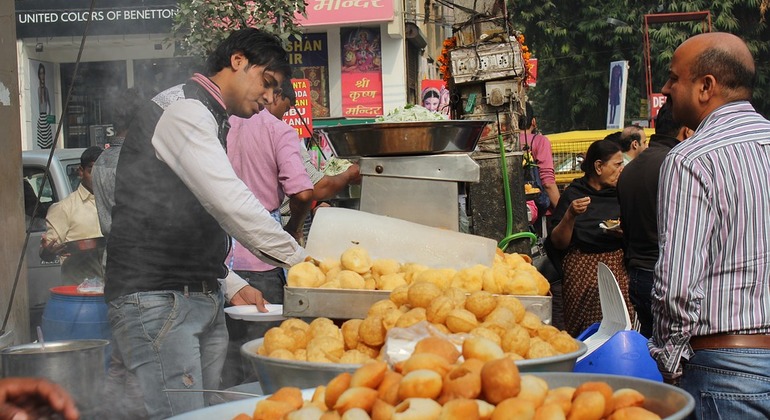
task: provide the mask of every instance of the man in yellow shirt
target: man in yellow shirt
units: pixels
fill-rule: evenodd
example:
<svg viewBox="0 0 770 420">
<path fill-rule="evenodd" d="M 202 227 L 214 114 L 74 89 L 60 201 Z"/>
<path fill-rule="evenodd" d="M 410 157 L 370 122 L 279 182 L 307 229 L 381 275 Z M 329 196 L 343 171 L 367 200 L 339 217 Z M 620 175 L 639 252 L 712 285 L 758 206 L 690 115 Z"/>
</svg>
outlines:
<svg viewBox="0 0 770 420">
<path fill-rule="evenodd" d="M 79 284 L 88 278 L 103 278 L 103 265 L 104 243 L 98 220 L 97 211 L 93 192 L 91 171 L 94 163 L 103 150 L 99 147 L 93 146 L 86 149 L 81 156 L 81 162 L 78 172 L 81 182 L 77 190 L 51 207 L 46 216 L 47 231 L 41 240 L 40 255 L 44 261 L 54 261 L 58 256 L 62 262 L 62 284 Z M 94 239 L 93 241 L 81 242 L 77 247 L 67 243 L 84 239 Z"/>
</svg>

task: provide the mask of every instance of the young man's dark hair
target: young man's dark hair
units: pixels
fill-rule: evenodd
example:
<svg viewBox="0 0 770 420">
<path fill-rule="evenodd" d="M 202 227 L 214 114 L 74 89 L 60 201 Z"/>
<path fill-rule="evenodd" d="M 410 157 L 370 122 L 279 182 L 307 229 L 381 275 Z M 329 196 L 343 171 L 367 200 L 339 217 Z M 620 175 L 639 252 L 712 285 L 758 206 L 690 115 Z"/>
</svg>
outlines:
<svg viewBox="0 0 770 420">
<path fill-rule="evenodd" d="M 283 47 L 280 39 L 274 35 L 252 28 L 233 32 L 226 40 L 219 44 L 217 48 L 209 55 L 206 64 L 208 75 L 211 76 L 230 66 L 230 59 L 234 53 L 241 52 L 252 66 L 265 66 L 267 70 L 278 72 L 283 74 L 285 78 L 289 78 L 291 73 L 288 58 L 288 54 Z"/>
<path fill-rule="evenodd" d="M 532 105 L 528 102 L 526 102 L 525 107 L 525 114 L 519 117 L 519 129 L 524 130 L 528 129 L 532 126 L 534 118 L 534 111 Z"/>
<path fill-rule="evenodd" d="M 296 94 L 292 83 L 290 78 L 285 78 L 280 88 L 281 90 L 281 95 L 285 98 L 289 100 L 291 106 L 296 106 Z"/>
<path fill-rule="evenodd" d="M 91 164 L 92 164 L 96 161 L 103 151 L 102 147 L 95 146 L 91 146 L 84 151 L 81 155 L 80 162 L 81 167 L 86 168 Z"/>
<path fill-rule="evenodd" d="M 655 122 L 655 133 L 671 137 L 676 137 L 679 131 L 683 126 L 683 124 L 677 122 L 673 119 L 673 115 L 671 107 L 671 104 L 668 100 L 659 110 Z"/>
</svg>

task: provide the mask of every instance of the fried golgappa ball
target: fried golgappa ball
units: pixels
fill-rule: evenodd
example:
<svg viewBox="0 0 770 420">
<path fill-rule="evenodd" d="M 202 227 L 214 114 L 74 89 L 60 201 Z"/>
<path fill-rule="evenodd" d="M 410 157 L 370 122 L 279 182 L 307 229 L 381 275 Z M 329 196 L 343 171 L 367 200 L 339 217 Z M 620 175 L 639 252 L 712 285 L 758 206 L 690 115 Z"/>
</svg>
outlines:
<svg viewBox="0 0 770 420">
<path fill-rule="evenodd" d="M 346 364 L 362 364 L 370 362 L 374 360 L 368 355 L 356 349 L 351 349 L 345 351 L 339 361 L 339 363 Z"/>
<path fill-rule="evenodd" d="M 401 270 L 405 275 L 405 279 L 407 284 L 411 284 L 414 280 L 417 274 L 421 272 L 429 269 L 429 267 L 421 264 L 415 263 L 407 263 L 402 265 Z"/>
<path fill-rule="evenodd" d="M 458 359 L 461 353 L 453 343 L 445 339 L 433 336 L 429 336 L 420 340 L 415 346 L 413 355 L 424 353 L 430 353 L 438 355 L 442 357 L 450 364 L 454 364 Z"/>
<path fill-rule="evenodd" d="M 324 403 L 329 409 L 334 407 L 338 399 L 350 386 L 352 378 L 352 374 L 348 372 L 344 372 L 339 374 L 327 383 L 324 394 Z"/>
<path fill-rule="evenodd" d="M 296 360 L 294 353 L 286 349 L 278 349 L 271 352 L 268 356 L 271 358 L 273 358 L 285 360 Z"/>
<path fill-rule="evenodd" d="M 529 311 L 525 311 L 524 317 L 519 321 L 519 325 L 520 325 L 529 331 L 530 335 L 534 337 L 538 335 L 537 330 L 543 325 L 542 321 L 538 316 L 533 313 Z"/>
<path fill-rule="evenodd" d="M 414 277 L 413 282 L 427 282 L 432 283 L 439 287 L 442 290 L 447 289 L 456 273 L 456 269 L 446 268 L 437 269 L 435 268 L 430 268 L 417 273 Z"/>
<path fill-rule="evenodd" d="M 442 295 L 432 300 L 426 310 L 426 317 L 428 321 L 432 323 L 443 324 L 445 323 L 447 315 L 455 308 L 455 305 L 451 298 Z"/>
<path fill-rule="evenodd" d="M 441 405 L 432 399 L 428 398 L 408 398 L 397 405 L 392 416 L 392 420 L 414 420 L 437 419 L 441 412 Z"/>
<path fill-rule="evenodd" d="M 376 259 L 372 261 L 371 271 L 376 279 L 384 275 L 392 274 L 397 273 L 401 270 L 401 264 L 397 260 L 393 259 Z"/>
<path fill-rule="evenodd" d="M 521 356 L 526 356 L 529 350 L 531 338 L 527 330 L 517 324 L 505 331 L 505 332 L 501 339 L 501 344 L 504 351 L 517 354 Z"/>
<path fill-rule="evenodd" d="M 307 332 L 310 328 L 309 324 L 303 320 L 298 318 L 289 318 L 280 323 L 280 328 L 286 329 L 295 328 L 302 330 L 303 332 Z"/>
<path fill-rule="evenodd" d="M 564 386 L 564 387 L 553 388 L 548 391 L 544 404 L 554 404 L 559 406 L 565 414 L 569 412 L 571 408 L 573 396 L 574 396 L 575 388 L 573 387 Z"/>
<path fill-rule="evenodd" d="M 396 405 L 398 402 L 398 387 L 403 376 L 404 375 L 391 370 L 387 370 L 382 381 L 378 387 L 378 397 L 385 402 L 391 405 Z"/>
<path fill-rule="evenodd" d="M 396 327 L 403 328 L 407 328 L 418 323 L 427 319 L 426 309 L 421 307 L 416 307 L 411 309 L 407 312 L 401 315 L 396 323 Z"/>
<path fill-rule="evenodd" d="M 359 274 L 353 271 L 345 269 L 339 272 L 335 278 L 340 283 L 340 287 L 344 289 L 355 289 L 360 290 L 365 288 L 365 281 L 363 277 Z"/>
<path fill-rule="evenodd" d="M 496 324 L 504 328 L 510 328 L 517 324 L 515 316 L 508 307 L 501 306 L 498 305 L 493 311 L 484 318 L 484 324 Z"/>
<path fill-rule="evenodd" d="M 293 266 L 288 270 L 287 279 L 287 285 L 290 287 L 314 288 L 318 287 L 326 281 L 326 276 L 322 270 L 311 262 L 302 262 Z"/>
<path fill-rule="evenodd" d="M 464 309 L 455 308 L 446 316 L 446 325 L 449 330 L 454 333 L 466 333 L 477 327 L 479 323 L 475 316 L 471 312 Z"/>
<path fill-rule="evenodd" d="M 372 407 L 378 396 L 377 390 L 361 386 L 357 387 L 351 385 L 351 386 L 342 393 L 337 399 L 333 408 L 335 410 L 344 417 L 349 410 L 360 408 L 366 412 L 371 411 Z"/>
<path fill-rule="evenodd" d="M 340 329 L 342 334 L 346 350 L 355 349 L 360 339 L 359 332 L 360 324 L 364 321 L 360 319 L 349 319 L 343 323 Z"/>
<path fill-rule="evenodd" d="M 497 301 L 494 295 L 486 291 L 481 290 L 471 293 L 466 299 L 465 304 L 465 308 L 475 315 L 479 319 L 483 319 L 497 307 Z"/>
<path fill-rule="evenodd" d="M 654 413 L 644 408 L 635 406 L 633 407 L 625 407 L 617 410 L 612 413 L 608 418 L 608 420 L 659 420 L 662 418 Z"/>
<path fill-rule="evenodd" d="M 264 334 L 263 344 L 267 355 L 272 354 L 275 350 L 284 349 L 293 352 L 298 348 L 295 338 L 289 334 L 284 330 L 280 328 L 271 328 Z"/>
<path fill-rule="evenodd" d="M 556 404 L 544 404 L 537 407 L 533 420 L 566 420 L 566 415 L 560 406 Z"/>
<path fill-rule="evenodd" d="M 471 370 L 461 365 L 456 366 L 447 373 L 444 377 L 441 396 L 440 394 L 438 401 L 443 404 L 451 400 L 467 398 L 474 399 L 480 395 L 481 391 L 481 378 L 480 371 Z"/>
<path fill-rule="evenodd" d="M 391 300 L 399 307 L 400 307 L 408 303 L 408 291 L 410 286 L 405 284 L 398 286 L 392 290 L 389 296 L 390 300 Z"/>
<path fill-rule="evenodd" d="M 450 298 L 454 302 L 456 307 L 460 308 L 464 308 L 467 297 L 467 292 L 459 288 L 455 287 L 450 287 L 444 290 L 444 295 Z"/>
<path fill-rule="evenodd" d="M 514 253 L 504 254 L 504 262 L 509 268 L 516 269 L 523 265 L 530 265 L 524 258 L 523 254 Z"/>
<path fill-rule="evenodd" d="M 514 317 L 516 323 L 520 323 L 524 317 L 526 312 L 526 309 L 519 299 L 514 296 L 501 295 L 496 297 L 497 301 L 497 308 L 504 307 L 510 310 Z"/>
<path fill-rule="evenodd" d="M 477 404 L 474 399 L 456 399 L 450 401 L 443 405 L 438 420 L 479 420 L 479 409 Z"/>
<path fill-rule="evenodd" d="M 503 358 L 485 362 L 481 370 L 482 394 L 486 401 L 496 405 L 509 398 L 517 396 L 521 389 L 521 379 L 518 368 L 512 360 L 508 358 Z"/>
<path fill-rule="evenodd" d="M 341 264 L 339 259 L 323 259 L 318 266 L 324 274 L 328 274 L 331 270 L 336 269 L 341 269 Z"/>
<path fill-rule="evenodd" d="M 392 291 L 396 289 L 401 286 L 406 286 L 407 284 L 404 273 L 392 273 L 379 276 L 376 280 L 376 290 L 388 290 Z"/>
<path fill-rule="evenodd" d="M 313 362 L 327 362 L 338 363 L 345 351 L 344 344 L 342 340 L 335 337 L 325 336 L 320 336 L 314 338 L 308 342 L 307 349 L 307 360 Z"/>
<path fill-rule="evenodd" d="M 409 372 L 405 375 L 400 382 L 398 392 L 398 397 L 401 402 L 410 398 L 422 398 L 435 399 L 441 394 L 442 388 L 442 376 L 438 373 L 432 370 L 422 369 Z"/>
<path fill-rule="evenodd" d="M 606 417 L 612 412 L 613 408 L 612 404 L 613 400 L 613 389 L 606 382 L 596 381 L 589 381 L 583 383 L 576 387 L 573 399 L 573 410 L 575 410 L 578 399 L 582 394 L 587 393 L 597 392 L 602 396 L 604 409 L 602 412 L 601 418 Z"/>
<path fill-rule="evenodd" d="M 501 347 L 493 341 L 483 337 L 474 336 L 470 336 L 463 341 L 462 354 L 465 359 L 477 359 L 486 362 L 492 360 L 499 359 L 504 357 L 504 353 Z"/>
<path fill-rule="evenodd" d="M 614 410 L 616 410 L 627 407 L 640 407 L 644 404 L 645 396 L 635 389 L 625 388 L 614 390 L 611 404 Z"/>
<path fill-rule="evenodd" d="M 516 397 L 532 401 L 536 407 L 542 405 L 548 394 L 548 384 L 544 379 L 531 375 L 521 375 L 521 391 Z"/>
<path fill-rule="evenodd" d="M 366 387 L 374 389 L 377 389 L 383 380 L 388 369 L 387 363 L 383 361 L 375 361 L 363 365 L 354 372 L 351 379 L 351 387 Z"/>
<path fill-rule="evenodd" d="M 372 304 L 369 308 L 367 312 L 367 316 L 374 315 L 383 315 L 387 312 L 393 310 L 398 310 L 398 306 L 394 302 L 389 299 L 384 299 L 376 302 Z"/>
<path fill-rule="evenodd" d="M 537 282 L 531 274 L 523 270 L 515 270 L 509 278 L 503 285 L 503 293 L 511 295 L 538 295 L 538 291 L 539 291 Z"/>
<path fill-rule="evenodd" d="M 384 344 L 387 331 L 385 329 L 383 323 L 383 317 L 380 315 L 372 315 L 366 317 L 359 326 L 359 337 L 362 342 L 370 346 L 380 346 Z"/>
<path fill-rule="evenodd" d="M 485 269 L 482 275 L 482 289 L 493 294 L 498 294 L 503 293 L 503 286 L 507 283 L 509 276 L 509 267 L 502 265 L 495 265 Z"/>
<path fill-rule="evenodd" d="M 359 274 L 363 274 L 369 271 L 372 266 L 372 260 L 367 250 L 362 247 L 357 246 L 353 246 L 344 251 L 341 256 L 340 260 L 342 268 L 344 269 L 353 271 Z"/>
<path fill-rule="evenodd" d="M 409 286 L 408 293 L 408 304 L 413 308 L 426 308 L 430 305 L 431 301 L 442 295 L 442 289 L 434 283 L 428 282 L 422 282 L 416 281 Z"/>
<path fill-rule="evenodd" d="M 536 411 L 536 406 L 531 401 L 514 397 L 503 400 L 499 403 L 498 403 L 491 418 L 493 420 L 527 419 L 533 419 Z"/>
<path fill-rule="evenodd" d="M 560 331 L 560 332 L 550 337 L 547 341 L 558 353 L 562 354 L 575 352 L 579 349 L 579 345 L 576 339 L 571 336 L 565 331 Z"/>
<path fill-rule="evenodd" d="M 568 420 L 603 419 L 606 407 L 606 400 L 600 391 L 589 391 L 578 394 L 576 390 L 570 411 L 567 417 Z"/>
<path fill-rule="evenodd" d="M 533 337 L 530 341 L 530 346 L 525 357 L 527 359 L 535 359 L 555 356 L 559 354 L 549 343 L 544 341 L 538 337 Z"/>
<path fill-rule="evenodd" d="M 457 272 L 450 282 L 450 286 L 459 288 L 467 292 L 474 292 L 482 290 L 483 284 L 482 277 L 486 266 L 478 264 L 471 267 L 467 267 L 462 269 Z"/>
<path fill-rule="evenodd" d="M 450 363 L 442 356 L 432 353 L 417 353 L 419 354 L 414 354 L 406 360 L 404 362 L 401 367 L 401 373 L 405 375 L 413 371 L 420 370 L 430 370 L 438 373 L 443 377 L 452 367 Z"/>
<path fill-rule="evenodd" d="M 324 317 L 320 317 L 313 320 L 309 325 L 308 335 L 309 335 L 311 339 L 322 336 L 327 336 L 332 337 L 344 342 L 340 329 L 329 319 Z"/>
<path fill-rule="evenodd" d="M 482 337 L 487 339 L 493 342 L 502 348 L 502 343 L 501 336 L 494 330 L 480 325 L 469 332 L 470 335 L 477 337 Z"/>
</svg>

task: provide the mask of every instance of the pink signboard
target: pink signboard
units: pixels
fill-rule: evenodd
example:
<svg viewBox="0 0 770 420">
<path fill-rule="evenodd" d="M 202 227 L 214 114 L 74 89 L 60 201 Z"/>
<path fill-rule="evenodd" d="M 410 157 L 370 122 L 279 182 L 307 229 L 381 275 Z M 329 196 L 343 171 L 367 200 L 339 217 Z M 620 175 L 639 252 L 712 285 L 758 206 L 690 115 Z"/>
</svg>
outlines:
<svg viewBox="0 0 770 420">
<path fill-rule="evenodd" d="M 372 22 L 391 21 L 394 17 L 394 0 L 308 0 L 306 8 L 307 18 L 298 15 L 298 23 L 302 26 L 306 27 L 339 24 Z"/>
</svg>

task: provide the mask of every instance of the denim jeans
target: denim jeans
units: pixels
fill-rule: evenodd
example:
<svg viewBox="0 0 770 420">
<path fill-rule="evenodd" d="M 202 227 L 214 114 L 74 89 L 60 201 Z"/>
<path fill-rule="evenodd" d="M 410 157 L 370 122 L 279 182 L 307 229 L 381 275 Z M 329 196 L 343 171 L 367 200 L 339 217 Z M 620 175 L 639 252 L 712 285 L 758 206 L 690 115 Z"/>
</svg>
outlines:
<svg viewBox="0 0 770 420">
<path fill-rule="evenodd" d="M 644 337 L 649 338 L 652 336 L 652 330 L 653 320 L 651 308 L 651 295 L 653 287 L 653 271 L 636 268 L 631 268 L 628 270 L 629 278 L 629 297 L 633 305 L 640 323 L 640 332 Z"/>
<path fill-rule="evenodd" d="M 109 302 L 108 313 L 114 337 L 127 368 L 136 375 L 143 394 L 148 416 L 152 419 L 161 419 L 205 407 L 208 396 L 202 393 L 190 392 L 164 392 L 164 389 L 218 389 L 228 343 L 228 335 L 225 323 L 222 292 L 184 294 L 176 291 L 154 291 L 130 294 Z"/>
<path fill-rule="evenodd" d="M 727 420 L 740 419 L 770 419 L 770 350 L 762 349 L 715 349 L 713 350 L 698 350 L 690 361 L 685 362 L 679 385 L 693 396 L 695 400 L 694 418 L 704 420 L 723 419 Z"/>
</svg>

